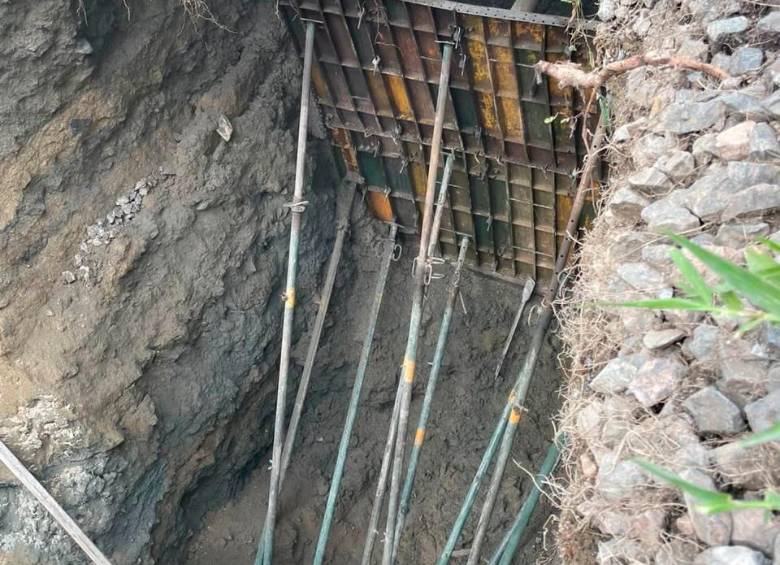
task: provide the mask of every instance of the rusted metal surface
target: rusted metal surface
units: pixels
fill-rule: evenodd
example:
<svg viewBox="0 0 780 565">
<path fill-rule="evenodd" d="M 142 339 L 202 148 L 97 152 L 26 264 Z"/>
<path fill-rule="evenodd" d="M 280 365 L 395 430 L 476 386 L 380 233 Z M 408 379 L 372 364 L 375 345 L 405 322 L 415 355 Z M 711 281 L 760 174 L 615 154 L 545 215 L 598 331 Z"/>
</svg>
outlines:
<svg viewBox="0 0 780 565">
<path fill-rule="evenodd" d="M 474 243 L 466 260 L 484 272 L 546 280 L 551 275 L 569 211 L 577 166 L 582 161 L 581 118 L 584 102 L 571 88 L 561 88 L 554 80 L 534 75 L 535 62 L 575 59 L 579 51 L 570 48 L 565 18 L 475 6 L 440 0 L 281 0 L 280 10 L 299 47 L 302 43 L 304 21 L 315 20 L 317 27 L 312 83 L 333 143 L 344 162 L 345 170 L 364 182 L 367 204 L 380 220 L 397 223 L 407 232 L 417 232 L 421 221 L 441 62 L 442 42 L 456 41 L 444 122 L 443 151 L 456 155 L 439 241 L 442 256 L 457 258 L 457 234 L 468 235 Z"/>
</svg>

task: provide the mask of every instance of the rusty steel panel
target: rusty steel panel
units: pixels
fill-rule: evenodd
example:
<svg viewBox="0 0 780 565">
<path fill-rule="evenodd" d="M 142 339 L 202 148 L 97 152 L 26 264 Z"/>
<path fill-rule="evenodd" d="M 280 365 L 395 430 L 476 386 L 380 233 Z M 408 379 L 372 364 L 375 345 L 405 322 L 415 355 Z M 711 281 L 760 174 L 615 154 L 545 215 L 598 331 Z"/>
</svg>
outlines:
<svg viewBox="0 0 780 565">
<path fill-rule="evenodd" d="M 576 177 L 584 152 L 581 134 L 584 119 L 592 126 L 597 108 L 591 107 L 589 116 L 583 116 L 587 98 L 547 77 L 537 78 L 532 65 L 539 61 L 575 60 L 585 49 L 571 47 L 566 19 L 439 0 L 280 0 L 280 10 L 300 51 L 304 20 L 317 22 L 312 83 L 334 146 L 347 172 L 363 183 L 368 207 L 382 221 L 399 223 L 406 232 L 417 232 L 421 221 L 440 71 L 442 42 L 456 42 L 446 102 L 442 151 L 455 154 L 455 164 L 445 205 L 439 247 L 444 257 L 456 257 L 459 236 L 468 235 L 474 243 L 466 259 L 483 271 L 540 279 L 550 276 L 571 209 Z"/>
</svg>

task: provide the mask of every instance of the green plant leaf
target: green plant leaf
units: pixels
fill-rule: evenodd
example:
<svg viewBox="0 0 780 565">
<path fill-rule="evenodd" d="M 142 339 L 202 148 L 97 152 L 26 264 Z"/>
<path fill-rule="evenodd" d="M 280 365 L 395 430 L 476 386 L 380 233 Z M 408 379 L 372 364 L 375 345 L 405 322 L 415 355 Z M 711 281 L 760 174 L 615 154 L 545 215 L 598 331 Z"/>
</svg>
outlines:
<svg viewBox="0 0 780 565">
<path fill-rule="evenodd" d="M 780 243 L 778 243 L 765 237 L 761 237 L 757 240 L 769 248 L 769 250 L 776 253 L 780 253 Z"/>
<path fill-rule="evenodd" d="M 719 296 L 725 307 L 729 310 L 736 312 L 740 312 L 744 310 L 744 306 L 742 302 L 733 290 L 724 290 L 719 293 Z"/>
<path fill-rule="evenodd" d="M 739 442 L 739 447 L 751 447 L 773 441 L 780 441 L 780 420 L 767 429 L 750 435 Z"/>
<path fill-rule="evenodd" d="M 675 249 L 669 252 L 670 257 L 675 264 L 687 283 L 685 290 L 690 295 L 695 296 L 707 303 L 712 303 L 713 291 L 706 283 L 701 275 L 691 262 L 683 255 L 681 251 Z"/>
<path fill-rule="evenodd" d="M 745 296 L 754 304 L 775 316 L 780 317 L 780 288 L 768 283 L 752 273 L 706 250 L 682 237 L 670 233 L 669 237 L 676 243 L 690 252 L 710 269 L 722 278 L 725 282 Z"/>
<path fill-rule="evenodd" d="M 700 510 L 707 513 L 711 513 L 722 512 L 731 509 L 733 500 L 728 494 L 704 488 L 684 480 L 676 474 L 664 468 L 637 458 L 634 462 L 645 470 L 678 488 L 691 496 L 695 499 Z"/>
<path fill-rule="evenodd" d="M 667 299 L 652 299 L 637 301 L 631 301 L 616 303 L 602 303 L 602 305 L 614 307 L 646 308 L 651 309 L 679 310 L 702 311 L 710 311 L 714 308 L 709 304 L 699 300 L 683 298 L 669 298 Z"/>
<path fill-rule="evenodd" d="M 777 263 L 772 256 L 753 247 L 750 247 L 745 250 L 745 257 L 749 271 L 758 276 L 770 284 L 780 288 L 780 263 Z"/>
</svg>

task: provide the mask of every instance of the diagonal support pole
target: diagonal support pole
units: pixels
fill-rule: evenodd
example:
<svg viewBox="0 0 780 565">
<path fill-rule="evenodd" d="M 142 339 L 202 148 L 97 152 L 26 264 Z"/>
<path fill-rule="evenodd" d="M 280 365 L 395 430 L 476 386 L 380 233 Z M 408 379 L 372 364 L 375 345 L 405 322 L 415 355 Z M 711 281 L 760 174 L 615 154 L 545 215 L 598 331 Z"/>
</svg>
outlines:
<svg viewBox="0 0 780 565">
<path fill-rule="evenodd" d="M 377 280 L 373 302 L 369 318 L 369 323 L 364 340 L 353 387 L 343 432 L 340 440 L 336 462 L 329 490 L 323 521 L 321 526 L 313 563 L 319 565 L 323 563 L 325 553 L 336 505 L 349 447 L 349 443 L 354 426 L 363 385 L 371 351 L 377 320 L 383 297 L 390 266 L 394 252 L 395 242 L 398 226 L 393 223 L 385 253 Z"/>
<path fill-rule="evenodd" d="M 336 230 L 336 237 L 329 261 L 325 281 L 322 289 L 320 303 L 311 338 L 308 347 L 302 375 L 299 382 L 296 398 L 285 438 L 282 456 L 282 462 L 278 489 L 282 489 L 295 443 L 297 432 L 304 406 L 320 340 L 327 314 L 348 228 L 349 217 L 355 192 L 353 185 L 349 185 L 347 189 L 349 193 L 346 204 L 340 212 Z M 263 539 L 260 547 L 264 549 L 264 540 L 268 533 L 266 520 L 263 529 Z"/>
<path fill-rule="evenodd" d="M 280 365 L 277 392 L 272 463 L 266 521 L 265 535 L 261 535 L 255 564 L 272 565 L 274 531 L 280 482 L 288 375 L 289 371 L 294 311 L 296 300 L 296 284 L 298 261 L 298 253 L 302 216 L 305 206 L 303 199 L 303 192 L 306 158 L 306 145 L 310 96 L 311 72 L 314 42 L 314 24 L 308 21 L 306 28 L 304 62 L 301 96 L 301 106 L 298 135 L 294 192 L 291 208 L 292 212 L 284 308 Z"/>
<path fill-rule="evenodd" d="M 460 248 L 455 270 L 452 277 L 446 305 L 439 332 L 432 365 L 420 414 L 406 476 L 401 496 L 394 538 L 393 561 L 396 561 L 398 548 L 408 512 L 417 466 L 426 435 L 426 428 L 444 356 L 454 309 L 459 291 L 461 273 L 469 243 L 468 237 L 463 237 Z"/>
<path fill-rule="evenodd" d="M 414 290 L 408 337 L 403 364 L 402 378 L 399 383 L 401 401 L 388 502 L 388 506 L 382 564 L 391 565 L 393 542 L 400 490 L 407 428 L 411 401 L 412 386 L 414 380 L 424 292 L 426 270 L 430 269 L 427 252 L 431 233 L 436 182 L 441 150 L 441 144 L 447 97 L 449 90 L 450 69 L 453 47 L 451 43 L 446 43 L 443 50 L 430 159 L 427 180 L 424 213 L 422 223 L 420 245 L 414 268 Z"/>
</svg>

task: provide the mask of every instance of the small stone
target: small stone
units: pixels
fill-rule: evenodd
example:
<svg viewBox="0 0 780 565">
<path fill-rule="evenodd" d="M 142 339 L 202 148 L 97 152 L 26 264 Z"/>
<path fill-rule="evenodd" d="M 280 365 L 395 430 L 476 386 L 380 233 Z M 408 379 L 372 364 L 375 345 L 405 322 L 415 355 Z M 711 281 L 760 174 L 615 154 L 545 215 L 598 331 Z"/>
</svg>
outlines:
<svg viewBox="0 0 780 565">
<path fill-rule="evenodd" d="M 671 329 L 656 330 L 650 331 L 645 334 L 643 338 L 643 345 L 648 349 L 653 350 L 665 348 L 681 340 L 686 336 L 685 332 L 675 328 L 669 328 Z"/>
<path fill-rule="evenodd" d="M 218 125 L 216 131 L 225 142 L 229 142 L 232 136 L 233 132 L 233 127 L 229 119 L 223 114 L 218 117 Z"/>
<path fill-rule="evenodd" d="M 699 501 L 686 492 L 682 494 L 697 538 L 708 545 L 717 546 L 729 543 L 731 537 L 732 519 L 729 513 L 705 514 L 698 509 Z M 682 472 L 681 478 L 698 486 L 710 490 L 717 490 L 713 481 L 708 475 L 699 470 L 692 469 Z"/>
<path fill-rule="evenodd" d="M 638 400 L 641 405 L 647 408 L 654 406 L 672 395 L 687 372 L 687 367 L 674 357 L 652 358 L 641 367 L 628 387 L 629 392 Z"/>
<path fill-rule="evenodd" d="M 120 196 L 116 201 L 116 206 L 120 206 L 121 207 L 125 205 L 129 204 L 130 200 L 127 196 Z"/>
<path fill-rule="evenodd" d="M 780 143 L 778 143 L 777 136 L 773 128 L 769 125 L 765 123 L 758 123 L 751 133 L 749 144 L 749 157 L 751 160 L 762 161 L 772 159 L 780 156 Z"/>
<path fill-rule="evenodd" d="M 89 267 L 83 265 L 83 266 L 79 267 L 78 271 L 79 279 L 82 280 L 87 281 L 89 278 L 90 271 Z"/>
<path fill-rule="evenodd" d="M 756 27 L 759 32 L 769 34 L 780 34 L 780 11 L 772 11 L 758 21 Z"/>
<path fill-rule="evenodd" d="M 656 165 L 656 167 L 673 181 L 680 182 L 686 179 L 692 175 L 695 169 L 695 161 L 693 155 L 686 151 L 676 150 L 660 158 Z"/>
<path fill-rule="evenodd" d="M 88 55 L 93 54 L 94 50 L 92 46 L 87 39 L 82 38 L 77 41 L 74 50 L 77 54 Z"/>
<path fill-rule="evenodd" d="M 685 191 L 680 191 L 677 195 L 682 205 L 698 218 L 705 220 L 717 220 L 728 204 L 728 198 L 742 186 L 728 177 L 726 169 L 720 164 L 715 164 L 710 166 L 704 175 L 699 178 Z"/>
<path fill-rule="evenodd" d="M 752 121 L 745 121 L 722 132 L 717 136 L 714 150 L 716 155 L 724 160 L 731 161 L 743 160 L 748 157 L 750 150 L 750 142 L 756 123 Z"/>
<path fill-rule="evenodd" d="M 713 547 L 704 551 L 697 556 L 694 561 L 694 565 L 768 565 L 768 562 L 761 553 L 743 546 L 723 546 L 719 547 Z"/>
<path fill-rule="evenodd" d="M 677 51 L 678 55 L 706 62 L 706 59 L 709 52 L 709 48 L 705 42 L 701 40 L 688 37 L 685 37 L 682 41 Z"/>
<path fill-rule="evenodd" d="M 127 216 L 127 215 L 132 213 L 133 211 L 132 203 L 129 202 L 129 199 L 127 202 L 121 205 L 121 208 L 123 215 Z"/>
<path fill-rule="evenodd" d="M 749 342 L 728 336 L 722 336 L 719 343 L 718 352 L 720 363 L 720 377 L 717 383 L 718 389 L 741 407 L 765 395 L 768 390 L 768 377 L 769 361 L 764 357 L 753 353 Z"/>
<path fill-rule="evenodd" d="M 778 58 L 767 68 L 767 72 L 773 83 L 775 87 L 780 86 L 780 58 Z"/>
<path fill-rule="evenodd" d="M 735 218 L 766 214 L 780 209 L 780 186 L 773 184 L 757 184 L 750 187 L 730 196 L 722 216 L 723 220 L 730 220 Z"/>
<path fill-rule="evenodd" d="M 754 96 L 743 91 L 737 92 L 726 92 L 717 98 L 725 106 L 728 116 L 734 116 L 755 121 L 767 121 L 770 116 L 770 112 L 760 100 Z"/>
<path fill-rule="evenodd" d="M 780 167 L 773 164 L 765 163 L 754 163 L 743 161 L 734 161 L 727 164 L 727 176 L 741 187 L 749 187 L 758 184 L 768 183 L 769 184 L 780 184 Z"/>
<path fill-rule="evenodd" d="M 149 192 L 149 188 L 145 186 L 144 186 L 139 189 L 138 194 L 142 197 L 146 196 Z"/>
<path fill-rule="evenodd" d="M 755 432 L 763 431 L 780 421 L 780 390 L 775 390 L 763 398 L 753 402 L 744 407 L 751 429 Z"/>
<path fill-rule="evenodd" d="M 624 563 L 646 563 L 648 557 L 638 542 L 627 538 L 617 538 L 598 542 L 598 552 L 596 557 L 598 565 L 618 565 Z"/>
<path fill-rule="evenodd" d="M 780 524 L 776 518 L 759 509 L 747 509 L 743 510 L 732 511 L 733 523 L 731 543 L 757 550 L 769 555 L 773 553 L 774 540 L 780 531 Z"/>
<path fill-rule="evenodd" d="M 617 0 L 601 0 L 599 4 L 597 15 L 601 21 L 609 21 L 615 18 L 617 12 L 618 4 Z"/>
<path fill-rule="evenodd" d="M 709 164 L 714 154 L 716 137 L 717 139 L 717 134 L 711 133 L 710 133 L 699 136 L 694 142 L 692 148 L 692 152 L 696 165 L 701 166 Z"/>
<path fill-rule="evenodd" d="M 63 271 L 62 274 L 63 281 L 67 284 L 71 284 L 76 281 L 76 277 L 73 272 L 69 271 Z"/>
<path fill-rule="evenodd" d="M 686 340 L 683 346 L 683 352 L 705 365 L 714 365 L 718 360 L 718 345 L 721 330 L 715 326 L 701 325 L 693 329 L 693 334 L 690 338 Z"/>
<path fill-rule="evenodd" d="M 631 140 L 635 134 L 642 130 L 646 126 L 647 120 L 643 117 L 632 122 L 625 124 L 617 129 L 612 136 L 612 142 L 622 143 Z"/>
<path fill-rule="evenodd" d="M 705 102 L 677 102 L 670 105 L 665 109 L 661 117 L 661 126 L 672 133 L 680 135 L 704 130 L 724 122 L 726 115 L 726 106 L 717 99 Z"/>
<path fill-rule="evenodd" d="M 735 35 L 743 33 L 748 29 L 750 22 L 745 16 L 738 16 L 732 18 L 716 20 L 710 23 L 707 27 L 707 35 L 711 43 L 718 43 Z"/>
<path fill-rule="evenodd" d="M 634 189 L 639 190 L 652 195 L 668 192 L 673 186 L 671 179 L 659 169 L 654 166 L 645 168 L 631 175 L 627 180 L 630 187 Z"/>
<path fill-rule="evenodd" d="M 617 271 L 618 276 L 624 281 L 637 290 L 654 292 L 665 286 L 665 278 L 660 272 L 646 264 L 647 263 L 625 263 L 618 266 Z"/>
<path fill-rule="evenodd" d="M 673 265 L 669 253 L 676 248 L 668 244 L 656 244 L 654 245 L 647 245 L 642 248 L 641 256 L 642 260 L 652 265 L 663 268 Z"/>
<path fill-rule="evenodd" d="M 701 222 L 698 217 L 694 216 L 690 211 L 671 198 L 667 197 L 659 200 L 644 208 L 641 213 L 641 218 L 647 223 L 650 230 L 657 233 L 669 231 L 676 233 L 684 233 L 699 227 Z"/>
<path fill-rule="evenodd" d="M 624 497 L 632 495 L 635 488 L 648 482 L 646 475 L 634 462 L 620 460 L 614 452 L 608 452 L 600 459 L 596 490 L 606 499 L 613 501 L 619 500 Z"/>
<path fill-rule="evenodd" d="M 609 203 L 609 208 L 616 217 L 627 222 L 637 222 L 640 218 L 642 209 L 650 203 L 649 200 L 630 188 L 626 187 L 620 187 L 612 196 Z"/>
<path fill-rule="evenodd" d="M 638 167 L 644 167 L 653 165 L 664 154 L 676 148 L 676 141 L 669 136 L 661 136 L 654 134 L 647 134 L 634 142 L 630 149 L 631 156 L 633 160 Z"/>
<path fill-rule="evenodd" d="M 712 57 L 711 64 L 716 67 L 728 73 L 730 69 L 731 63 L 731 56 L 727 54 L 722 52 L 718 52 Z"/>
<path fill-rule="evenodd" d="M 637 372 L 637 368 L 632 364 L 620 358 L 617 358 L 610 361 L 593 379 L 589 384 L 590 389 L 603 394 L 614 394 L 619 393 L 625 390 Z"/>
<path fill-rule="evenodd" d="M 735 404 L 713 387 L 705 387 L 684 400 L 683 405 L 693 418 L 700 433 L 728 434 L 738 433 L 746 427 L 740 409 Z"/>
<path fill-rule="evenodd" d="M 715 240 L 715 244 L 730 247 L 737 249 L 742 249 L 747 245 L 757 240 L 758 237 L 768 235 L 770 231 L 769 225 L 763 222 L 748 224 L 724 224 L 719 227 Z"/>
<path fill-rule="evenodd" d="M 747 46 L 743 46 L 736 49 L 732 54 L 729 69 L 730 74 L 737 76 L 750 72 L 759 70 L 763 63 L 764 54 L 762 49 Z"/>
</svg>

